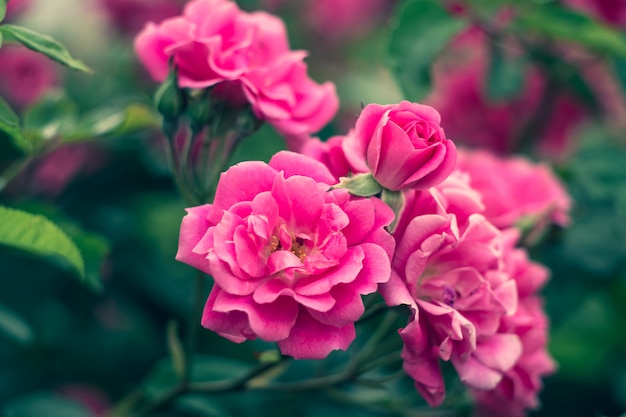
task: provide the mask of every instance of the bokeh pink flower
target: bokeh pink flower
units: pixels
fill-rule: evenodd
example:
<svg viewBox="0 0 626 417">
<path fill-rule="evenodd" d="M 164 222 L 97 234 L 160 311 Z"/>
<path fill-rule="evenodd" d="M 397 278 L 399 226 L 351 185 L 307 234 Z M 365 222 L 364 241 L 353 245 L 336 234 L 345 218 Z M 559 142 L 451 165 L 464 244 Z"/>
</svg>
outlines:
<svg viewBox="0 0 626 417">
<path fill-rule="evenodd" d="M 160 21 L 179 14 L 182 8 L 182 1 L 178 0 L 99 0 L 99 5 L 115 27 L 125 34 L 134 35 L 149 21 Z"/>
<path fill-rule="evenodd" d="M 354 322 L 365 312 L 361 296 L 377 291 L 378 285 L 389 279 L 394 242 L 384 227 L 393 220 L 393 212 L 379 200 L 351 197 L 346 190 L 329 190 L 335 179 L 322 164 L 305 156 L 288 152 L 280 152 L 267 164 L 259 162 L 245 162 L 234 166 L 221 176 L 213 204 L 190 208 L 182 223 L 177 259 L 213 276 L 215 284 L 207 301 L 202 320 L 204 326 L 235 342 L 258 338 L 277 343 L 282 353 L 297 358 L 324 358 L 333 350 L 346 349 L 355 338 Z"/>
<path fill-rule="evenodd" d="M 487 85 L 490 57 L 487 35 L 478 27 L 473 26 L 457 36 L 434 66 L 432 93 L 426 98 L 426 103 L 436 108 L 444 121 L 443 125 L 448 135 L 460 144 L 484 148 L 500 154 L 510 154 L 523 146 L 553 159 L 563 159 L 573 148 L 573 136 L 586 115 L 582 104 L 571 95 L 561 90 L 555 93 L 548 91 L 546 76 L 536 68 L 528 65 L 522 68 L 522 85 L 517 95 L 503 99 L 489 99 Z M 541 96 L 548 94 L 552 101 L 548 109 L 539 110 Z M 527 125 L 535 123 L 536 131 L 526 131 Z M 540 123 L 536 122 L 537 111 L 542 111 Z M 526 65 L 520 62 L 516 65 Z"/>
<path fill-rule="evenodd" d="M 45 93 L 58 84 L 58 74 L 53 61 L 43 55 L 21 46 L 13 46 L 3 45 L 0 52 L 0 94 L 12 104 L 19 107 L 25 107 L 34 103 Z"/>
<path fill-rule="evenodd" d="M 569 222 L 569 211 L 572 204 L 571 199 L 564 187 L 546 164 L 536 164 L 521 156 L 505 157 L 499 157 L 487 151 L 477 151 L 461 150 L 459 154 L 457 169 L 468 173 L 470 177 L 470 185 L 481 194 L 483 202 L 486 208 L 484 214 L 493 224 L 502 229 L 515 225 L 521 221 L 530 221 L 533 225 L 542 226 L 552 222 L 561 226 L 566 226 Z"/>
</svg>

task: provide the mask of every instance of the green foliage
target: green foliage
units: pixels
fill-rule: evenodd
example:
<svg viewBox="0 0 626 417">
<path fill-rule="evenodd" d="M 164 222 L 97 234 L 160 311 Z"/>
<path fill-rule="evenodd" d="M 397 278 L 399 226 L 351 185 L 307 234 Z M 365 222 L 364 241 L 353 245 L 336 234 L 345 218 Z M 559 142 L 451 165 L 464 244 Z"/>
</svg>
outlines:
<svg viewBox="0 0 626 417">
<path fill-rule="evenodd" d="M 46 218 L 19 210 L 0 206 L 0 216 L 3 220 L 0 224 L 0 244 L 28 252 L 40 256 L 48 257 L 62 266 L 69 265 L 74 272 L 82 279 L 85 275 L 85 265 L 79 249 L 71 239 L 57 226 Z"/>
<path fill-rule="evenodd" d="M 19 149 L 26 152 L 30 150 L 30 146 L 24 137 L 20 124 L 20 120 L 16 113 L 11 108 L 0 96 L 0 132 L 9 137 L 13 144 Z"/>
<path fill-rule="evenodd" d="M 50 416 L 77 417 L 90 417 L 91 413 L 86 408 L 71 400 L 51 393 L 44 392 L 23 397 L 8 404 L 2 410 L 2 417 L 27 417 Z"/>
<path fill-rule="evenodd" d="M 35 335 L 34 331 L 24 318 L 23 318 L 16 312 L 1 303 L 0 304 L 0 334 L 20 346 L 27 347 L 34 343 Z"/>
<path fill-rule="evenodd" d="M 18 42 L 30 49 L 43 54 L 53 60 L 74 70 L 85 72 L 91 72 L 90 68 L 86 66 L 83 62 L 73 57 L 65 47 L 57 41 L 51 37 L 20 26 L 10 24 L 0 25 L 0 31 L 3 35 L 5 40 L 9 40 Z"/>
<path fill-rule="evenodd" d="M 519 14 L 513 22 L 513 29 L 520 34 L 535 33 L 546 37 L 552 40 L 560 40 L 577 44 L 597 52 L 622 56 L 626 55 L 626 37 L 617 30 L 609 27 L 580 12 L 552 3 L 536 5 L 529 10 Z"/>
<path fill-rule="evenodd" d="M 489 69 L 486 74 L 486 90 L 487 98 L 495 102 L 507 101 L 519 95 L 522 90 L 525 72 L 528 68 L 525 57 L 509 57 L 505 55 L 505 51 L 503 46 L 495 40 L 490 44 L 490 54 Z"/>
<path fill-rule="evenodd" d="M 6 15 L 7 4 L 8 0 L 0 0 L 0 21 L 1 23 L 4 19 Z M 2 39 L 0 35 L 0 37 L 0 47 L 1 45 L 1 41 Z"/>
<path fill-rule="evenodd" d="M 450 15 L 439 2 L 432 0 L 413 0 L 403 3 L 394 17 L 389 45 L 389 65 L 406 98 L 412 101 L 418 101 L 422 99 L 429 93 L 431 86 L 431 67 L 435 59 L 453 37 L 466 27 L 467 23 L 463 20 Z"/>
</svg>

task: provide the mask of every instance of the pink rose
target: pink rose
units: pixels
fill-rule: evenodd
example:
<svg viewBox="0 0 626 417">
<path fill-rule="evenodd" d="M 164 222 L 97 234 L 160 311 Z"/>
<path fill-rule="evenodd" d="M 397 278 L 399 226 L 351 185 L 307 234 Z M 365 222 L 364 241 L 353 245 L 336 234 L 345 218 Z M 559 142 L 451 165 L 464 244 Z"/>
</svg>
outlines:
<svg viewBox="0 0 626 417">
<path fill-rule="evenodd" d="M 484 214 L 492 223 L 500 228 L 505 228 L 511 226 L 525 218 L 530 218 L 539 226 L 550 221 L 563 226 L 567 225 L 569 221 L 568 213 L 571 206 L 571 199 L 560 182 L 554 175 L 548 166 L 541 164 L 535 164 L 522 157 L 511 157 L 505 158 L 499 157 L 486 151 L 472 151 L 464 150 L 459 153 L 457 169 L 466 172 L 470 175 L 470 186 L 480 192 L 486 209 Z"/>
<path fill-rule="evenodd" d="M 135 49 L 140 59 L 155 80 L 162 82 L 167 78 L 171 59 L 178 70 L 179 86 L 199 89 L 218 86 L 214 93 L 221 98 L 237 104 L 248 101 L 257 117 L 269 123 L 291 143 L 299 143 L 298 138 L 318 131 L 333 118 L 338 108 L 338 100 L 333 83 L 318 84 L 308 77 L 304 52 L 290 50 L 284 23 L 279 18 L 263 12 L 247 13 L 240 10 L 235 3 L 225 0 L 194 0 L 186 5 L 183 15 L 165 20 L 160 24 L 149 23 L 135 40 Z"/>
<path fill-rule="evenodd" d="M 460 176 L 453 175 L 436 187 L 424 191 L 412 190 L 406 192 L 407 204 L 394 233 L 397 245 L 392 264 L 392 276 L 389 282 L 381 286 L 381 293 L 389 305 L 405 304 L 410 306 L 414 313 L 406 327 L 399 331 L 405 345 L 402 354 L 405 371 L 415 380 L 416 388 L 431 406 L 439 405 L 444 399 L 445 389 L 439 361 L 450 361 L 465 384 L 476 389 L 487 390 L 495 388 L 505 373 L 513 367 L 521 353 L 521 343 L 517 335 L 498 331 L 502 318 L 516 312 L 518 295 L 515 283 L 505 271 L 501 247 L 505 236 L 479 213 L 470 210 L 480 210 L 482 206 L 475 191 L 470 189 Z"/>
<path fill-rule="evenodd" d="M 323 127 L 332 119 L 337 112 L 339 105 L 334 84 L 329 82 L 319 85 L 308 77 L 306 64 L 302 60 L 305 54 L 301 52 L 293 52 L 282 56 L 271 65 L 250 71 L 243 79 L 244 91 L 257 117 L 268 122 L 280 133 L 285 136 L 299 136 L 319 131 Z"/>
<path fill-rule="evenodd" d="M 394 248 L 393 239 L 383 228 L 394 219 L 391 210 L 379 200 L 354 198 L 345 190 L 329 190 L 335 179 L 322 164 L 305 156 L 288 152 L 280 152 L 267 164 L 259 162 L 245 162 L 232 167 L 220 178 L 214 203 L 189 209 L 182 223 L 177 259 L 214 276 L 215 284 L 207 301 L 202 320 L 204 326 L 235 342 L 257 338 L 277 342 L 282 353 L 298 358 L 321 359 L 336 349 L 346 349 L 355 337 L 354 323 L 365 310 L 360 296 L 376 291 L 378 284 L 388 281 L 390 273 L 390 258 Z"/>
<path fill-rule="evenodd" d="M 4 96 L 13 104 L 21 107 L 25 107 L 36 102 L 47 91 L 57 84 L 58 80 L 55 64 L 45 56 L 21 46 L 12 47 L 12 46 L 3 45 L 0 52 L 0 94 Z"/>
<path fill-rule="evenodd" d="M 354 132 L 344 141 L 343 148 L 345 155 L 355 172 L 371 172 L 378 183 L 386 189 L 397 190 L 413 187 L 423 189 L 440 183 L 451 173 L 456 163 L 456 149 L 454 143 L 446 138 L 440 124 L 440 114 L 432 107 L 406 101 L 393 105 L 370 104 L 365 107 L 357 120 Z"/>
<path fill-rule="evenodd" d="M 478 415 L 488 417 L 522 417 L 526 415 L 526 409 L 535 409 L 539 405 L 538 394 L 542 386 L 541 378 L 555 371 L 556 365 L 547 350 L 548 332 L 548 320 L 543 308 L 542 300 L 535 294 L 548 279 L 549 271 L 542 265 L 529 261 L 526 251 L 515 247 L 520 234 L 514 230 L 507 230 L 504 248 L 507 271 L 517 283 L 520 299 L 515 314 L 503 318 L 500 327 L 500 332 L 518 335 L 522 343 L 522 354 L 513 367 L 505 373 L 503 379 L 492 391 L 473 391 L 478 403 Z"/>
<path fill-rule="evenodd" d="M 135 40 L 135 49 L 140 59 L 155 80 L 162 82 L 167 76 L 171 57 L 178 70 L 180 87 L 205 88 L 223 81 L 239 80 L 242 75 L 257 67 L 267 65 L 289 50 L 285 26 L 280 19 L 263 12 L 247 13 L 240 10 L 235 3 L 227 0 L 193 0 L 186 5 L 182 16 L 167 19 L 159 24 L 150 23 L 140 32 Z"/>
</svg>

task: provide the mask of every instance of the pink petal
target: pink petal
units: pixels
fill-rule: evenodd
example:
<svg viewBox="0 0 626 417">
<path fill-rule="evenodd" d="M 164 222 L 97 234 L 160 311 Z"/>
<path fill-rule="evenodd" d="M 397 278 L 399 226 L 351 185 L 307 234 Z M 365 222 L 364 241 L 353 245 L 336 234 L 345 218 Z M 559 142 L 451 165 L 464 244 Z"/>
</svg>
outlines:
<svg viewBox="0 0 626 417">
<path fill-rule="evenodd" d="M 305 310 L 301 309 L 298 315 L 298 318 L 288 338 L 278 342 L 279 348 L 283 354 L 289 355 L 297 359 L 324 359 L 332 350 L 346 350 L 355 338 L 356 334 L 354 324 L 350 323 L 342 327 L 335 327 L 324 324 L 316 320 Z"/>
<path fill-rule="evenodd" d="M 213 308 L 215 312 L 228 313 L 234 311 L 240 311 L 247 315 L 251 330 L 259 337 L 267 341 L 277 341 L 282 340 L 288 337 L 295 322 L 298 315 L 298 305 L 291 299 L 287 297 L 281 297 L 274 302 L 269 304 L 259 304 L 254 302 L 252 296 L 234 296 L 222 291 L 217 295 Z"/>
</svg>

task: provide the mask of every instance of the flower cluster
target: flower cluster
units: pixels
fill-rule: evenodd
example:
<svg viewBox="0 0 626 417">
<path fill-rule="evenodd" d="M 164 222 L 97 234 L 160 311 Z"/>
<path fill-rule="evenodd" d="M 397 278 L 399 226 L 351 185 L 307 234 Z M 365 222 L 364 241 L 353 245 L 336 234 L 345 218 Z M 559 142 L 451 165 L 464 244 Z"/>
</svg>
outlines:
<svg viewBox="0 0 626 417">
<path fill-rule="evenodd" d="M 301 154 L 281 152 L 268 163 L 248 162 L 236 165 L 221 176 L 215 203 L 190 209 L 182 224 L 178 259 L 214 276 L 215 284 L 205 308 L 202 325 L 236 342 L 258 337 L 277 342 L 282 353 L 299 358 L 323 358 L 333 349 L 346 349 L 355 337 L 354 324 L 364 311 L 360 296 L 379 290 L 389 306 L 408 305 L 412 312 L 406 326 L 398 331 L 405 345 L 401 353 L 405 370 L 415 381 L 416 388 L 432 407 L 441 404 L 446 393 L 439 361 L 450 361 L 463 381 L 485 408 L 506 416 L 536 405 L 541 377 L 555 368 L 546 350 L 547 323 L 537 291 L 548 277 L 545 268 L 529 260 L 524 249 L 516 247 L 520 233 L 514 224 L 525 218 L 566 223 L 569 200 L 559 183 L 544 167 L 519 158 L 502 159 L 480 152 L 462 151 L 456 165 L 457 148 L 445 137 L 436 109 L 404 101 L 396 105 L 366 105 L 353 132 L 323 142 L 311 139 Z M 396 225 L 390 229 L 394 214 L 378 197 L 366 198 L 351 196 L 348 188 L 337 183 L 340 177 L 356 178 L 367 173 L 384 191 L 402 195 L 403 206 L 394 208 Z M 479 174 L 478 165 L 489 170 L 491 182 Z M 518 184 L 543 184 L 533 191 Z M 500 194 L 507 197 L 510 204 L 500 204 Z"/>
<path fill-rule="evenodd" d="M 320 86 L 308 78 L 302 52 L 290 52 L 283 23 L 269 14 L 243 12 L 227 0 L 194 0 L 186 5 L 183 15 L 147 26 L 135 41 L 138 55 L 155 79 L 163 82 L 175 65 L 178 86 L 193 89 L 217 88 L 224 99 L 249 101 L 256 116 L 271 123 L 282 135 L 299 138 L 292 150 L 279 152 L 268 163 L 249 161 L 232 166 L 220 176 L 213 203 L 188 208 L 181 227 L 177 259 L 213 276 L 214 284 L 205 306 L 201 325 L 236 343 L 258 338 L 276 343 L 283 354 L 299 359 L 324 359 L 332 350 L 346 350 L 356 337 L 355 324 L 366 310 L 361 297 L 378 291 L 388 307 L 406 305 L 411 314 L 400 332 L 403 367 L 429 406 L 442 404 L 446 390 L 440 362 L 449 362 L 486 414 L 510 416 L 536 406 L 542 377 L 555 369 L 547 350 L 547 322 L 538 292 L 549 275 L 544 267 L 532 261 L 520 244 L 522 233 L 543 229 L 550 223 L 567 225 L 570 199 L 548 168 L 519 157 L 504 159 L 486 152 L 459 150 L 443 131 L 440 113 L 431 106 L 405 101 L 395 104 L 365 106 L 349 133 L 324 141 L 308 136 L 323 126 L 336 111 L 337 101 L 330 83 Z"/>
<path fill-rule="evenodd" d="M 172 17 L 158 24 L 148 23 L 135 39 L 135 49 L 141 61 L 155 80 L 164 82 L 172 65 L 177 69 L 179 87 L 198 89 L 220 86 L 229 100 L 236 102 L 249 102 L 256 116 L 260 119 L 266 121 L 288 138 L 311 134 L 322 128 L 335 114 L 338 108 L 338 101 L 333 83 L 318 84 L 308 77 L 304 51 L 290 51 L 285 25 L 279 18 L 263 12 L 248 13 L 240 10 L 234 2 L 223 0 L 193 0 L 185 6 L 182 16 Z"/>
</svg>

